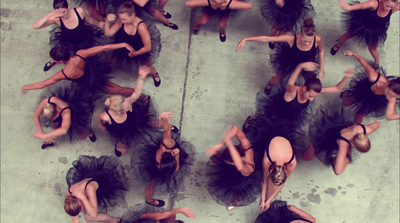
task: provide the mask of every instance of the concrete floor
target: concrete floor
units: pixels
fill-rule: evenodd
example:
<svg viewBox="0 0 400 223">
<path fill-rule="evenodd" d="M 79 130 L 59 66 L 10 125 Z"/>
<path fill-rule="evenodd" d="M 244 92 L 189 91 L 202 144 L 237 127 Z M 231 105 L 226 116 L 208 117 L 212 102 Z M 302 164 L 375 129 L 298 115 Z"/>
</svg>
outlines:
<svg viewBox="0 0 400 223">
<path fill-rule="evenodd" d="M 190 24 L 201 12 L 185 8 L 182 1 L 170 1 L 165 9 L 173 15 L 172 21 L 180 26 L 177 32 L 157 23 L 162 35 L 162 51 L 156 66 L 162 78 L 162 87 L 155 88 L 150 77 L 146 80 L 144 92 L 151 95 L 158 107 L 158 111 L 175 111 L 172 123 L 180 127 L 183 139 L 192 142 L 197 148 L 197 161 L 182 191 L 170 199 L 169 207 L 190 207 L 197 215 L 197 219 L 187 219 L 181 216 L 177 218 L 188 222 L 253 222 L 258 214 L 258 201 L 248 206 L 239 208 L 229 212 L 213 200 L 206 190 L 205 164 L 208 158 L 203 151 L 206 147 L 220 142 L 226 125 L 241 125 L 247 116 L 255 113 L 255 96 L 273 74 L 268 55 L 270 51 L 267 44 L 248 42 L 241 52 L 235 53 L 236 44 L 242 37 L 269 34 L 268 28 L 260 13 L 261 1 L 254 1 L 254 10 L 239 13 L 230 19 L 227 31 L 227 40 L 224 44 L 219 41 L 216 17 L 202 28 L 197 36 L 190 34 Z M 63 210 L 64 193 L 67 189 L 65 175 L 71 164 L 81 154 L 94 155 L 113 155 L 113 146 L 93 119 L 93 126 L 99 140 L 94 144 L 86 140 L 71 144 L 60 144 L 43 152 L 40 148 L 42 141 L 29 136 L 35 129 L 32 116 L 37 104 L 40 90 L 21 95 L 21 86 L 48 78 L 62 67 L 58 65 L 46 73 L 41 69 L 48 58 L 48 28 L 41 30 L 32 30 L 32 23 L 53 10 L 51 0 L 23 1 L 2 0 L 1 5 L 1 223 L 26 222 L 70 222 L 69 216 Z M 283 199 L 311 214 L 320 222 L 333 223 L 341 222 L 356 223 L 367 222 L 394 223 L 399 221 L 399 121 L 388 121 L 381 119 L 381 128 L 370 137 L 373 147 L 369 153 L 364 155 L 354 164 L 349 166 L 343 175 L 337 176 L 317 159 L 310 162 L 299 161 L 298 166 L 277 198 Z M 326 55 L 326 85 L 336 84 L 341 78 L 346 67 L 355 67 L 358 63 L 353 59 L 347 59 L 341 55 L 344 49 L 351 49 L 368 59 L 372 59 L 368 51 L 350 43 L 345 43 L 334 58 L 328 52 L 340 34 L 340 8 L 332 1 L 312 1 L 318 16 L 314 19 L 319 33 L 323 38 Z M 390 75 L 399 75 L 399 12 L 391 17 L 391 24 L 385 46 L 380 48 L 381 62 Z M 144 202 L 144 187 L 132 182 L 134 189 L 127 194 L 127 203 L 108 211 L 115 216 L 121 216 L 127 207 Z M 115 82 L 125 86 L 134 86 L 136 77 L 116 77 Z M 130 158 L 127 154 L 121 158 L 129 174 L 134 172 L 130 167 Z M 335 96 L 319 96 L 316 104 L 323 103 Z M 95 115 L 104 108 L 99 101 Z M 366 118 L 365 123 L 373 121 Z"/>
</svg>

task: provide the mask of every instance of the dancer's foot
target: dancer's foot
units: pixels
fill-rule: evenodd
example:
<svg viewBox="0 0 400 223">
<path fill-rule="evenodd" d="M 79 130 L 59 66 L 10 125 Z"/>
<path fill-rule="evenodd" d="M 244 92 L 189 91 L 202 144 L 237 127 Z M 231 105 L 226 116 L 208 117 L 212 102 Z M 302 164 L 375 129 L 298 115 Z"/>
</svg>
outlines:
<svg viewBox="0 0 400 223">
<path fill-rule="evenodd" d="M 56 62 L 52 60 L 50 60 L 50 61 L 46 63 L 43 69 L 44 71 L 48 71 L 50 69 L 52 69 L 50 68 L 56 64 Z"/>
<path fill-rule="evenodd" d="M 179 28 L 177 25 L 171 22 L 167 23 L 163 25 L 166 26 L 174 30 L 178 30 Z"/>
<path fill-rule="evenodd" d="M 167 12 L 164 10 L 160 10 L 160 12 L 164 17 L 168 19 L 172 18 L 172 15 Z"/>
<path fill-rule="evenodd" d="M 225 42 L 226 40 L 226 35 L 225 31 L 220 31 L 220 34 L 219 32 L 221 42 Z"/>
</svg>

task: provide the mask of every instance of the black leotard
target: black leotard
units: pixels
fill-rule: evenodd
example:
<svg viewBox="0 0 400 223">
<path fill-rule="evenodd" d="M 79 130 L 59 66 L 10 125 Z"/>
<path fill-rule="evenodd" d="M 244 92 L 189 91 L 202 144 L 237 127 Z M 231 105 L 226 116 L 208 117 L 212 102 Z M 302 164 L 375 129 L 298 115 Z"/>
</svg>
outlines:
<svg viewBox="0 0 400 223">
<path fill-rule="evenodd" d="M 68 29 L 64 24 L 61 18 L 60 19 L 60 27 L 62 31 L 62 38 L 69 41 L 69 42 L 77 44 L 82 42 L 82 40 L 86 39 L 88 34 L 88 31 L 84 21 L 80 16 L 75 7 L 74 9 L 75 13 L 78 19 L 78 25 L 73 29 Z"/>
<path fill-rule="evenodd" d="M 137 26 L 137 29 L 135 34 L 133 35 L 127 34 L 124 28 L 124 24 L 122 24 L 120 29 L 118 31 L 115 36 L 117 42 L 119 43 L 123 42 L 127 43 L 133 47 L 135 51 L 137 51 L 141 49 L 144 46 L 140 35 L 138 32 L 138 28 L 141 23 L 144 23 L 144 21 L 140 21 Z"/>
<path fill-rule="evenodd" d="M 136 126 L 137 119 L 137 115 L 135 115 L 135 113 L 128 111 L 126 112 L 127 116 L 126 120 L 124 122 L 120 123 L 118 123 L 113 119 L 108 110 L 106 112 L 109 117 L 111 121 L 111 124 L 108 124 L 108 122 L 105 126 L 108 132 L 114 137 L 118 140 L 123 140 L 124 136 L 125 138 L 125 133 L 127 130 L 128 129 L 133 127 L 131 126 Z M 125 143 L 127 142 L 123 142 L 121 143 Z"/>
<path fill-rule="evenodd" d="M 56 128 L 57 128 L 61 127 L 62 121 L 62 117 L 61 115 L 64 110 L 69 109 L 71 110 L 69 106 L 68 106 L 64 108 L 59 112 L 58 117 L 57 117 L 53 120 L 53 124 L 54 123 L 56 124 Z M 47 102 L 49 103 L 53 103 L 53 104 L 55 103 L 51 102 L 50 101 L 53 96 L 49 97 Z"/>
<path fill-rule="evenodd" d="M 305 62 L 315 61 L 315 58 L 318 52 L 318 50 L 316 46 L 316 36 L 314 36 L 314 40 L 312 44 L 312 47 L 307 51 L 303 51 L 298 48 L 297 43 L 297 36 L 298 35 L 294 34 L 294 43 L 292 47 L 290 49 L 290 55 L 289 55 L 295 63 L 299 64 Z"/>
<path fill-rule="evenodd" d="M 282 97 L 282 102 L 277 106 L 278 115 L 283 118 L 289 118 L 296 115 L 308 107 L 309 103 L 308 99 L 307 102 L 302 104 L 298 102 L 298 93 L 296 93 L 296 95 L 293 100 L 288 102 L 284 100 L 284 94 Z"/>
<path fill-rule="evenodd" d="M 388 14 L 384 17 L 380 17 L 378 14 L 379 4 L 380 6 L 379 0 L 377 0 L 378 2 L 378 6 L 375 11 L 374 9 L 373 11 L 369 10 L 368 9 L 364 10 L 365 14 L 363 18 L 367 21 L 364 22 L 366 27 L 374 29 L 379 28 L 383 26 L 386 26 L 390 19 L 392 12 L 392 10 L 390 10 Z"/>
<path fill-rule="evenodd" d="M 212 8 L 210 0 L 206 0 L 208 1 L 208 7 L 213 10 L 225 11 L 230 10 L 229 7 L 232 1 L 233 0 L 230 0 L 225 9 L 222 9 L 224 10 L 217 8 L 219 9 L 216 9 Z"/>
</svg>

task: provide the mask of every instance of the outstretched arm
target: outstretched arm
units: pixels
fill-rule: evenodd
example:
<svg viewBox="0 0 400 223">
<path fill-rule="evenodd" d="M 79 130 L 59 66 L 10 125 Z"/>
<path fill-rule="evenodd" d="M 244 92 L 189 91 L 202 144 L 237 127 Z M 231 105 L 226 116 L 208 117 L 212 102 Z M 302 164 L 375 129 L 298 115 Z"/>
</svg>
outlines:
<svg viewBox="0 0 400 223">
<path fill-rule="evenodd" d="M 56 25 L 60 26 L 59 19 L 60 21 L 60 16 L 63 14 L 59 11 L 54 11 L 35 22 L 32 27 L 34 29 L 39 29 L 44 28 L 53 24 L 58 24 Z"/>
<path fill-rule="evenodd" d="M 317 222 L 316 221 L 316 219 L 314 217 L 300 209 L 295 206 L 291 205 L 288 205 L 287 208 L 291 211 L 297 214 L 302 218 L 307 220 L 313 223 Z"/>
<path fill-rule="evenodd" d="M 389 97 L 388 99 L 388 103 L 387 105 L 385 118 L 390 121 L 391 120 L 396 120 L 400 119 L 400 114 L 396 114 L 395 111 L 396 104 L 397 100 L 396 97 Z"/>
<path fill-rule="evenodd" d="M 341 92 L 343 89 L 351 79 L 354 75 L 354 70 L 351 68 L 347 68 L 345 72 L 345 76 L 343 78 L 336 86 L 332 86 L 324 87 L 322 88 L 321 93 L 334 93 Z"/>
<path fill-rule="evenodd" d="M 150 73 L 150 68 L 146 66 L 140 66 L 139 69 L 139 74 L 135 88 L 135 90 L 130 96 L 126 98 L 124 103 L 133 104 L 140 96 L 142 92 L 144 80 L 148 73 Z"/>
<path fill-rule="evenodd" d="M 365 126 L 366 130 L 366 134 L 369 135 L 376 131 L 380 126 L 380 122 L 377 121 L 366 125 Z"/>
<path fill-rule="evenodd" d="M 244 134 L 237 126 L 233 126 L 227 133 L 224 138 L 224 140 L 229 150 L 232 159 L 238 171 L 244 176 L 248 176 L 255 170 L 249 165 L 244 165 L 240 155 L 232 141 L 233 137 L 237 137 L 239 141 L 244 143 L 245 144 L 241 144 L 243 148 L 246 148 L 250 146 L 250 143 Z M 240 141 L 239 139 L 240 136 Z"/>
<path fill-rule="evenodd" d="M 195 218 L 196 216 L 192 210 L 188 208 L 182 207 L 183 208 L 179 208 L 163 212 L 160 212 L 146 213 L 141 216 L 140 219 L 149 219 L 159 221 L 165 219 L 171 218 L 172 217 L 174 221 L 175 219 L 176 214 L 183 214 L 187 217 L 191 218 Z"/>
<path fill-rule="evenodd" d="M 185 6 L 189 8 L 202 7 L 208 6 L 208 2 L 205 0 L 188 0 L 185 2 Z"/>
<path fill-rule="evenodd" d="M 132 52 L 134 51 L 132 47 L 127 43 L 117 43 L 115 44 L 111 44 L 99 46 L 92 47 L 90 48 L 77 51 L 76 55 L 77 54 L 85 58 L 91 57 L 96 55 L 102 52 L 114 50 L 124 48 L 128 49 L 131 53 Z"/>
<path fill-rule="evenodd" d="M 338 3 L 337 3 L 343 10 L 347 11 L 351 11 L 365 9 L 369 9 L 373 10 L 377 8 L 379 3 L 377 1 L 373 0 L 365 1 L 367 2 L 358 3 L 350 5 L 347 1 L 348 0 L 338 0 Z"/>
<path fill-rule="evenodd" d="M 366 60 L 356 53 L 349 50 L 348 50 L 344 52 L 345 57 L 346 56 L 352 56 L 356 58 L 364 68 L 366 73 L 368 77 L 370 82 L 374 82 L 377 79 L 378 75 L 377 71 L 369 64 Z"/>
<path fill-rule="evenodd" d="M 51 77 L 43 81 L 30 84 L 26 85 L 25 84 L 22 88 L 22 93 L 26 93 L 29 90 L 43 89 L 44 88 L 51 85 L 56 83 L 64 79 L 65 79 L 61 72 L 62 71 L 59 71 Z"/>
<path fill-rule="evenodd" d="M 253 4 L 250 2 L 240 1 L 234 0 L 231 2 L 231 6 L 230 4 L 229 9 L 236 10 L 249 10 L 253 8 Z"/>
<path fill-rule="evenodd" d="M 248 37 L 241 39 L 236 48 L 236 52 L 242 49 L 243 49 L 244 46 L 246 41 L 250 41 L 267 42 L 286 42 L 290 45 L 294 38 L 293 35 L 283 35 L 279 36 L 260 36 Z"/>
</svg>

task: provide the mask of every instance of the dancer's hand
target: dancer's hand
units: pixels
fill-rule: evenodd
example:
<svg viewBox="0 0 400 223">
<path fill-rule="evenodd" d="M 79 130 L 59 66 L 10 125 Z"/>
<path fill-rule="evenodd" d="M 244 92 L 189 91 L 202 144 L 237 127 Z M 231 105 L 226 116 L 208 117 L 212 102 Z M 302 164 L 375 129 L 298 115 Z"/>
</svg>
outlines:
<svg viewBox="0 0 400 223">
<path fill-rule="evenodd" d="M 220 143 L 221 144 L 217 144 L 213 146 L 206 148 L 205 153 L 211 156 L 216 154 L 216 153 L 222 149 L 223 145 Z"/>
<path fill-rule="evenodd" d="M 276 5 L 282 8 L 285 4 L 285 1 L 283 0 L 275 0 Z"/>
<path fill-rule="evenodd" d="M 343 52 L 344 56 L 354 56 L 354 53 L 352 51 L 348 50 L 347 50 Z"/>
<path fill-rule="evenodd" d="M 131 45 L 127 43 L 125 43 L 124 46 L 129 52 L 129 54 L 128 55 L 133 52 L 135 52 L 135 51 Z"/>
<path fill-rule="evenodd" d="M 244 46 L 246 41 L 244 37 L 242 40 L 240 40 L 236 48 L 236 52 L 239 52 L 237 51 L 242 50 Z"/>
<path fill-rule="evenodd" d="M 106 20 L 109 22 L 112 22 L 116 20 L 116 15 L 114 14 L 109 14 L 106 16 Z"/>
<path fill-rule="evenodd" d="M 318 67 L 319 66 L 318 63 L 312 62 L 304 62 L 299 65 L 301 66 L 303 70 L 308 71 L 315 71 Z"/>
<path fill-rule="evenodd" d="M 265 205 L 266 205 L 264 200 L 260 200 L 259 206 L 259 210 L 262 211 L 264 211 L 265 207 Z"/>
<path fill-rule="evenodd" d="M 343 9 L 343 10 L 348 11 L 350 6 L 350 4 L 345 0 L 338 0 L 338 1 L 337 5 Z"/>
<path fill-rule="evenodd" d="M 187 217 L 192 218 L 196 218 L 196 215 L 193 210 L 190 209 L 185 207 L 181 207 L 183 208 L 179 208 L 180 212 L 186 216 Z"/>
<path fill-rule="evenodd" d="M 151 72 L 151 68 L 145 65 L 143 65 L 139 67 L 139 79 L 143 79 L 141 80 L 145 79 L 146 76 Z"/>
<path fill-rule="evenodd" d="M 55 21 L 59 21 L 59 20 L 63 15 L 64 17 L 64 12 L 63 12 L 59 10 L 56 10 L 52 12 L 47 16 L 49 16 L 48 19 L 51 20 Z"/>
<path fill-rule="evenodd" d="M 102 21 L 98 23 L 98 27 L 101 29 L 103 29 L 105 25 L 105 22 L 102 22 Z"/>
<path fill-rule="evenodd" d="M 172 149 L 171 154 L 172 156 L 176 156 L 179 155 L 180 151 L 181 150 L 177 148 L 173 150 Z"/>
<path fill-rule="evenodd" d="M 172 119 L 171 115 L 175 114 L 172 112 L 171 112 L 164 112 L 160 114 L 160 119 L 165 120 L 167 120 L 169 123 Z"/>
<path fill-rule="evenodd" d="M 354 73 L 354 69 L 350 68 L 347 68 L 345 71 L 345 77 L 352 78 L 353 77 L 355 72 Z"/>
<path fill-rule="evenodd" d="M 28 91 L 28 89 L 26 89 L 25 84 L 21 89 L 21 93 L 24 94 L 26 94 Z"/>
<path fill-rule="evenodd" d="M 135 52 L 133 48 L 132 47 L 132 51 L 128 53 L 128 56 L 131 57 L 135 57 L 136 55 L 136 50 Z"/>
</svg>

